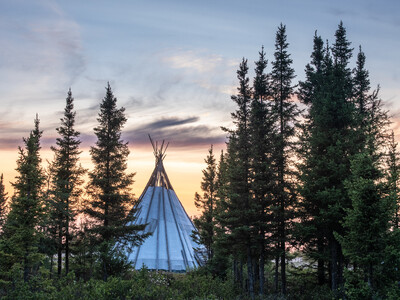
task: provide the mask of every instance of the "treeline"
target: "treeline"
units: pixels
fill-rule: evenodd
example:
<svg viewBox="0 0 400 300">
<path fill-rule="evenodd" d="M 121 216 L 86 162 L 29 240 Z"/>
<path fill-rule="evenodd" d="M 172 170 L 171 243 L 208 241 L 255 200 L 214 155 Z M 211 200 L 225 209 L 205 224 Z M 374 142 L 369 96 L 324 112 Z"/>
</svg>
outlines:
<svg viewBox="0 0 400 300">
<path fill-rule="evenodd" d="M 233 276 L 234 283 L 243 289 L 251 299 L 271 294 L 304 299 L 338 298 L 345 299 L 400 299 L 400 241 L 398 200 L 399 158 L 393 132 L 389 131 L 389 118 L 378 95 L 379 89 L 371 90 L 368 70 L 365 66 L 366 57 L 360 46 L 357 53 L 355 67 L 350 66 L 354 50 L 347 38 L 345 28 L 341 22 L 335 33 L 335 41 L 331 44 L 315 33 L 310 61 L 305 68 L 305 80 L 295 85 L 293 81 L 295 77 L 285 27 L 281 23 L 276 34 L 274 55 L 269 70 L 266 55 L 262 47 L 255 65 L 252 83 L 248 74 L 248 62 L 244 57 L 237 72 L 238 83 L 237 94 L 231 97 L 238 107 L 232 114 L 233 129 L 222 128 L 228 133 L 227 151 L 221 153 L 218 163 L 212 145 L 205 160 L 207 167 L 203 172 L 201 187 L 203 195 L 195 194 L 195 203 L 202 213 L 194 221 L 199 231 L 196 237 L 206 246 L 207 270 L 218 277 Z M 306 292 L 295 285 L 305 273 L 309 278 Z M 296 263 L 290 264 L 287 257 L 297 257 Z M 300 111 L 299 102 L 305 109 Z M 325 289 L 325 293 L 316 293 Z"/>
<path fill-rule="evenodd" d="M 34 122 L 34 127 L 27 138 L 23 138 L 23 146 L 19 148 L 19 154 L 16 170 L 18 174 L 12 184 L 15 194 L 9 198 L 4 188 L 3 175 L 0 180 L 0 298 L 7 295 L 12 299 L 23 297 L 31 292 L 40 291 L 37 285 L 38 280 L 56 279 L 68 275 L 72 270 L 78 280 L 101 279 L 105 281 L 111 276 L 120 276 L 129 270 L 130 265 L 125 258 L 126 249 L 116 246 L 124 242 L 134 245 L 141 242 L 147 235 L 140 233 L 145 228 L 141 225 L 129 225 L 134 218 L 134 200 L 130 188 L 133 182 L 134 173 L 127 173 L 128 143 L 121 140 L 121 131 L 126 121 L 124 108 L 118 108 L 109 84 L 106 89 L 106 94 L 100 105 L 100 111 L 97 118 L 98 124 L 94 129 L 97 140 L 95 145 L 90 148 L 93 169 L 88 171 L 79 164 L 80 133 L 75 129 L 75 121 L 74 100 L 70 89 L 68 93 L 64 113 L 59 126 L 56 130 L 59 136 L 51 149 L 54 153 L 54 159 L 46 170 L 42 167 L 40 155 L 40 140 L 42 135 L 38 115 Z M 20 295 L 17 286 L 22 286 L 26 293 Z M 83 177 L 87 173 L 88 181 L 85 187 Z"/>
</svg>

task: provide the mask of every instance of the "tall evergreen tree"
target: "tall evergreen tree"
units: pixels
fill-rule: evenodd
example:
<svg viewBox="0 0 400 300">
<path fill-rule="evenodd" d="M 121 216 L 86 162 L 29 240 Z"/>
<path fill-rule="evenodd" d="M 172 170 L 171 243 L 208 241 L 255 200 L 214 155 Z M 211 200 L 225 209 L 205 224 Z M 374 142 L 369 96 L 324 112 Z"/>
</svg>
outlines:
<svg viewBox="0 0 400 300">
<path fill-rule="evenodd" d="M 254 274 L 252 268 L 252 238 L 254 231 L 254 217 L 250 192 L 250 153 L 249 126 L 251 95 L 252 93 L 249 84 L 247 60 L 243 58 L 238 70 L 237 75 L 239 81 L 238 94 L 230 98 L 238 105 L 238 109 L 231 115 L 236 128 L 229 131 L 228 156 L 229 191 L 227 206 L 227 211 L 225 218 L 230 230 L 230 239 L 235 241 L 240 249 L 239 253 L 246 257 L 249 284 L 248 286 L 250 297 L 254 299 Z"/>
<path fill-rule="evenodd" d="M 249 125 L 251 149 L 250 154 L 250 171 L 251 187 L 255 217 L 255 221 L 258 232 L 257 231 L 256 240 L 258 245 L 257 249 L 259 260 L 255 267 L 258 265 L 258 270 L 254 270 L 255 274 L 258 272 L 259 285 L 259 294 L 263 296 L 264 292 L 265 271 L 264 269 L 266 258 L 266 248 L 269 241 L 267 239 L 267 233 L 272 232 L 270 227 L 272 215 L 271 211 L 272 199 L 274 192 L 274 188 L 273 184 L 277 178 L 274 174 L 273 157 L 272 153 L 275 145 L 276 137 L 276 132 L 275 128 L 276 116 L 270 101 L 270 96 L 268 76 L 265 72 L 267 62 L 263 47 L 259 54 L 259 60 L 255 62 L 255 76 L 253 82 L 253 95 L 250 107 L 250 118 Z"/>
<path fill-rule="evenodd" d="M 81 142 L 79 139 L 79 132 L 74 129 L 76 112 L 73 111 L 74 105 L 71 89 L 69 89 L 66 101 L 63 118 L 61 118 L 61 126 L 55 129 L 61 137 L 56 139 L 56 147 L 51 147 L 55 155 L 55 159 L 51 166 L 53 175 L 52 180 L 52 188 L 54 196 L 51 207 L 52 213 L 52 222 L 56 223 L 57 240 L 58 266 L 58 276 L 61 276 L 62 264 L 62 253 L 65 249 L 65 273 L 68 274 L 69 270 L 70 242 L 71 236 L 71 232 L 70 228 L 74 221 L 77 211 L 77 202 L 82 190 L 78 187 L 83 183 L 82 176 L 86 171 L 78 164 L 80 151 L 79 146 Z"/>
<path fill-rule="evenodd" d="M 1 174 L 0 179 L 0 234 L 1 236 L 2 228 L 6 219 L 7 207 L 8 194 L 5 190 L 5 188 L 3 178 L 3 174 Z"/>
<path fill-rule="evenodd" d="M 323 173 L 325 169 L 324 162 L 324 157 L 326 140 L 321 131 L 318 121 L 318 117 L 323 109 L 323 103 L 320 99 L 328 65 L 324 61 L 325 53 L 324 44 L 322 38 L 315 33 L 313 51 L 311 55 L 311 61 L 306 67 L 306 81 L 298 83 L 300 87 L 298 95 L 301 101 L 309 107 L 305 120 L 301 126 L 301 130 L 299 154 L 301 158 L 301 162 L 298 166 L 300 183 L 298 187 L 299 192 L 302 198 L 299 202 L 299 208 L 298 217 L 302 220 L 297 225 L 298 237 L 307 255 L 311 258 L 317 260 L 317 271 L 318 283 L 321 285 L 325 283 L 326 263 L 327 259 L 326 254 L 326 244 L 327 228 L 323 225 L 323 221 L 320 217 L 320 213 L 324 208 L 324 199 L 320 192 L 321 187 L 325 184 Z"/>
<path fill-rule="evenodd" d="M 25 147 L 19 147 L 19 156 L 16 169 L 18 173 L 16 180 L 13 184 L 15 193 L 11 200 L 10 210 L 3 228 L 3 237 L 0 243 L 0 269 L 4 272 L 10 271 L 13 265 L 20 264 L 23 270 L 23 277 L 24 281 L 28 281 L 31 275 L 37 267 L 41 257 L 38 251 L 38 246 L 40 237 L 40 233 L 37 227 L 40 221 L 43 205 L 41 196 L 44 179 L 43 171 L 40 166 L 41 160 L 39 155 L 40 145 L 40 139 L 42 132 L 39 128 L 39 120 L 36 115 L 34 131 L 33 129 L 28 138 L 23 139 Z"/>
<path fill-rule="evenodd" d="M 238 155 L 237 136 L 235 131 L 231 130 L 229 133 L 229 141 L 227 144 L 227 150 L 225 162 L 225 166 L 226 178 L 223 186 L 219 186 L 218 217 L 217 216 L 221 229 L 219 232 L 218 241 L 219 247 L 224 247 L 229 250 L 229 254 L 232 256 L 233 262 L 233 275 L 235 284 L 240 288 L 243 288 L 243 261 L 245 261 L 246 253 L 245 241 L 240 231 L 243 227 L 242 223 L 243 201 L 241 202 L 237 191 L 241 184 L 240 171 L 243 166 Z"/>
<path fill-rule="evenodd" d="M 217 168 L 216 190 L 215 217 L 215 236 L 212 251 L 213 249 L 213 258 L 209 263 L 212 273 L 225 279 L 228 266 L 229 255 L 232 254 L 230 250 L 232 247 L 227 239 L 229 230 L 227 229 L 225 219 L 227 205 L 228 201 L 229 179 L 227 159 L 227 154 L 221 151 L 220 157 Z"/>
<path fill-rule="evenodd" d="M 207 250 L 207 260 L 211 260 L 213 257 L 213 246 L 215 235 L 215 214 L 217 191 L 217 167 L 216 160 L 213 153 L 213 147 L 212 144 L 207 155 L 205 162 L 207 165 L 206 169 L 202 170 L 203 175 L 201 184 L 201 188 L 203 192 L 203 196 L 200 196 L 197 192 L 195 195 L 195 206 L 202 211 L 200 217 L 195 217 L 193 221 L 198 230 L 197 237 L 199 243 L 204 245 Z"/>
<path fill-rule="evenodd" d="M 326 171 L 323 178 L 326 180 L 325 184 L 320 186 L 320 190 L 325 198 L 321 215 L 324 221 L 323 225 L 327 230 L 327 237 L 330 253 L 330 270 L 331 288 L 335 291 L 342 291 L 343 283 L 343 271 L 344 259 L 341 246 L 335 237 L 334 232 L 343 233 L 343 228 L 342 223 L 344 218 L 346 209 L 351 208 L 351 202 L 345 188 L 344 183 L 349 177 L 350 173 L 350 161 L 356 150 L 354 139 L 353 129 L 355 125 L 354 116 L 355 107 L 352 101 L 352 84 L 351 71 L 348 65 L 352 54 L 352 50 L 346 36 L 346 31 L 341 21 L 335 34 L 336 39 L 332 47 L 333 60 L 331 65 L 329 57 L 325 62 L 326 68 L 326 72 L 323 89 L 320 96 L 323 104 L 319 116 L 318 114 L 320 132 L 324 134 L 326 142 L 322 147 L 326 153 L 325 157 Z"/>
<path fill-rule="evenodd" d="M 293 200 L 294 191 L 294 187 L 291 181 L 292 173 L 289 166 L 290 162 L 289 157 L 291 157 L 294 149 L 292 142 L 295 132 L 295 128 L 296 118 L 299 114 L 298 108 L 291 98 L 294 94 L 294 87 L 291 83 L 295 76 L 294 70 L 291 66 L 293 62 L 287 49 L 289 45 L 287 41 L 286 26 L 281 24 L 278 29 L 276 34 L 274 60 L 272 63 L 271 82 L 271 91 L 277 115 L 278 130 L 278 134 L 275 151 L 276 173 L 278 174 L 276 192 L 276 207 L 278 208 L 276 213 L 277 235 L 277 258 L 279 255 L 281 271 L 281 292 L 286 295 L 286 244 L 288 240 L 287 228 L 288 220 L 291 218 L 290 211 Z M 275 264 L 278 265 L 278 258 Z"/>
<path fill-rule="evenodd" d="M 324 271 L 326 255 L 326 244 L 329 255 L 328 265 L 331 287 L 335 292 L 343 287 L 343 267 L 344 259 L 341 246 L 334 233 L 344 233 L 343 222 L 347 209 L 351 208 L 351 202 L 344 184 L 350 174 L 350 161 L 353 155 L 358 151 L 355 140 L 354 129 L 357 123 L 355 118 L 356 112 L 353 98 L 353 82 L 348 64 L 352 54 L 352 50 L 346 36 L 346 31 L 341 22 L 335 34 L 336 40 L 332 47 L 326 46 L 322 59 L 322 42 L 320 38 L 314 40 L 313 69 L 308 68 L 306 84 L 301 84 L 301 99 L 310 106 L 302 139 L 304 163 L 300 168 L 300 178 L 303 185 L 300 189 L 302 200 L 303 223 L 308 234 L 308 241 L 313 242 L 312 234 L 317 238 L 313 240 L 317 245 L 318 272 L 319 282 L 324 283 Z"/>
<path fill-rule="evenodd" d="M 371 93 L 370 92 L 368 71 L 365 70 L 365 56 L 360 47 L 353 79 L 354 100 L 356 107 L 356 128 L 359 152 L 351 160 L 351 177 L 345 182 L 351 201 L 351 208 L 346 210 L 347 214 L 344 219 L 345 232 L 339 238 L 345 257 L 355 264 L 360 268 L 359 273 L 363 273 L 372 292 L 376 292 L 377 286 L 377 271 L 380 267 L 381 262 L 385 260 L 385 253 L 389 238 L 389 232 L 396 206 L 396 198 L 387 193 L 385 184 L 383 182 L 383 166 L 384 148 L 387 138 L 386 128 L 389 122 L 386 111 L 382 110 L 382 105 L 378 95 L 379 88 Z"/>
<path fill-rule="evenodd" d="M 371 291 L 376 290 L 376 270 L 385 259 L 385 249 L 389 239 L 389 230 L 390 222 L 394 212 L 395 204 L 390 197 L 385 197 L 384 186 L 382 180 L 382 175 L 376 161 L 370 151 L 366 151 L 356 155 L 352 161 L 351 169 L 352 175 L 346 184 L 352 204 L 352 208 L 348 209 L 344 221 L 345 234 L 339 238 L 345 256 L 352 262 L 358 266 L 358 273 L 362 272 L 366 279 L 369 287 Z"/>
<path fill-rule="evenodd" d="M 113 94 L 109 83 L 106 89 L 106 94 L 100 106 L 100 111 L 98 119 L 99 125 L 93 129 L 97 137 L 97 141 L 95 146 L 90 148 L 90 152 L 94 166 L 93 171 L 89 172 L 89 182 L 88 189 L 91 199 L 84 211 L 93 221 L 93 226 L 90 231 L 95 235 L 95 244 L 99 246 L 102 264 L 102 269 L 103 279 L 107 280 L 108 276 L 115 272 L 112 265 L 113 257 L 111 257 L 115 252 L 115 243 L 121 241 L 128 241 L 133 245 L 142 241 L 143 236 L 137 232 L 144 229 L 144 226 L 132 225 L 127 225 L 129 222 L 134 220 L 134 213 L 129 212 L 134 203 L 130 191 L 130 186 L 133 182 L 134 173 L 126 173 L 127 167 L 127 159 L 129 154 L 128 143 L 121 140 L 121 131 L 127 120 L 124 113 L 125 108 L 117 108 L 116 104 L 117 100 Z"/>
</svg>

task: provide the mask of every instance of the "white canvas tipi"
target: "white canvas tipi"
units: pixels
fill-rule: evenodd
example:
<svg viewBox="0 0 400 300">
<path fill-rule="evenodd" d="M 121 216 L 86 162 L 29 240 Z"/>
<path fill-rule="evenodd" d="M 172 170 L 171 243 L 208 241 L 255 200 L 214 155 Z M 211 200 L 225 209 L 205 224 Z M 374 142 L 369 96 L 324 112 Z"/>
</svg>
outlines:
<svg viewBox="0 0 400 300">
<path fill-rule="evenodd" d="M 152 234 L 140 245 L 133 248 L 132 252 L 128 253 L 128 260 L 133 263 L 135 269 L 141 269 L 143 265 L 152 270 L 163 270 L 177 272 L 181 272 L 198 267 L 201 262 L 200 257 L 196 249 L 203 248 L 193 240 L 191 236 L 195 228 L 183 207 L 171 185 L 163 165 L 163 160 L 165 157 L 165 152 L 168 145 L 164 148 L 164 141 L 159 148 L 150 138 L 156 159 L 156 165 L 148 183 L 139 199 L 136 214 L 135 224 L 147 224 L 145 231 Z"/>
</svg>

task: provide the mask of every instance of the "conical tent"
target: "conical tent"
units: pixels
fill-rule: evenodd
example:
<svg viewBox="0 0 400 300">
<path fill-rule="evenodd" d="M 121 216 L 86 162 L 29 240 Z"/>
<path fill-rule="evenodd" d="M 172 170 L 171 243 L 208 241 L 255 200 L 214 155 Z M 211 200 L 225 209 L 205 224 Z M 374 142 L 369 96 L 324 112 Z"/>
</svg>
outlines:
<svg viewBox="0 0 400 300">
<path fill-rule="evenodd" d="M 181 272 L 200 266 L 201 260 L 197 250 L 203 247 L 195 242 L 191 236 L 196 229 L 188 216 L 171 185 L 163 165 L 166 148 L 163 142 L 159 148 L 150 138 L 156 159 L 156 163 L 155 168 L 146 187 L 139 199 L 137 209 L 135 224 L 147 224 L 145 231 L 152 234 L 139 246 L 134 247 L 128 255 L 128 260 L 132 262 L 135 268 L 139 269 L 145 266 L 149 269 L 156 270 L 164 270 L 176 272 Z"/>
</svg>

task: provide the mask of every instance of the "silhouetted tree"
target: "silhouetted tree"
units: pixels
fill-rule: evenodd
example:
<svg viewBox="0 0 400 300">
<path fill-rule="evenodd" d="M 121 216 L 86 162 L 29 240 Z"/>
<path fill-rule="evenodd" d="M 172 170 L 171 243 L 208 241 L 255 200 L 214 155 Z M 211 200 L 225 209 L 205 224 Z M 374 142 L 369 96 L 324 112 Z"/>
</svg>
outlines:
<svg viewBox="0 0 400 300">
<path fill-rule="evenodd" d="M 327 141 L 325 136 L 320 132 L 319 117 L 324 105 L 321 101 L 325 77 L 329 63 L 326 66 L 326 55 L 322 38 L 315 33 L 313 51 L 311 55 L 311 61 L 306 67 L 306 80 L 299 83 L 299 91 L 298 95 L 300 100 L 309 107 L 308 112 L 305 116 L 305 120 L 301 126 L 299 155 L 302 160 L 298 166 L 300 183 L 298 186 L 298 190 L 302 198 L 299 202 L 298 216 L 302 221 L 296 225 L 297 237 L 300 243 L 309 257 L 317 261 L 317 271 L 318 283 L 321 285 L 325 283 L 326 263 L 328 261 L 327 254 L 327 229 L 324 225 L 320 216 L 321 210 L 325 209 L 324 204 L 324 197 L 320 192 L 321 188 L 325 183 L 323 175 L 325 168 L 324 154 Z"/>
<path fill-rule="evenodd" d="M 79 187 L 83 182 L 82 175 L 86 172 L 78 163 L 80 151 L 79 146 L 81 142 L 79 139 L 79 132 L 74 129 L 76 112 L 73 111 L 74 107 L 72 93 L 70 88 L 67 95 L 63 118 L 61 118 L 61 126 L 55 129 L 61 137 L 56 139 L 56 146 L 52 147 L 55 157 L 51 166 L 52 172 L 52 190 L 53 196 L 51 204 L 51 221 L 55 224 L 57 237 L 58 271 L 58 276 L 61 276 L 62 264 L 62 253 L 65 248 L 65 273 L 68 274 L 69 270 L 70 242 L 71 234 L 70 228 L 75 219 L 77 211 L 77 202 L 82 191 Z"/>
<path fill-rule="evenodd" d="M 38 230 L 37 226 L 39 225 L 43 207 L 42 198 L 42 189 L 45 179 L 40 165 L 41 159 L 39 155 L 40 145 L 40 138 L 43 132 L 39 130 L 39 120 L 36 115 L 35 124 L 35 128 L 31 132 L 28 138 L 23 139 L 25 145 L 24 148 L 19 147 L 19 157 L 17 161 L 17 172 L 16 181 L 12 184 L 16 193 L 11 199 L 10 210 L 3 228 L 3 234 L 0 243 L 0 271 L 7 277 L 8 273 L 15 264 L 19 264 L 23 271 L 23 278 L 25 282 L 29 280 L 30 275 L 37 269 L 41 256 L 38 251 L 38 246 L 41 233 Z"/>
<path fill-rule="evenodd" d="M 291 181 L 292 173 L 290 169 L 290 158 L 293 154 L 293 139 L 295 132 L 295 127 L 296 119 L 299 114 L 297 106 L 291 98 L 294 94 L 294 86 L 291 81 L 295 78 L 294 70 L 291 66 L 293 62 L 287 49 L 289 45 L 287 41 L 286 26 L 281 24 L 278 29 L 276 34 L 274 60 L 272 61 L 271 82 L 271 95 L 273 99 L 277 116 L 277 120 L 278 134 L 276 142 L 274 155 L 276 167 L 276 172 L 278 176 L 275 192 L 276 198 L 276 205 L 279 209 L 275 212 L 276 218 L 277 232 L 276 236 L 277 250 L 276 271 L 278 266 L 278 256 L 280 260 L 281 274 L 281 290 L 282 294 L 286 294 L 286 246 L 288 234 L 287 231 L 288 220 L 291 219 L 290 212 L 294 197 L 294 187 Z"/>
<path fill-rule="evenodd" d="M 229 230 L 229 239 L 235 243 L 235 262 L 240 261 L 245 257 L 247 262 L 248 286 L 250 297 L 254 299 L 254 273 L 252 269 L 252 236 L 254 236 L 254 215 L 253 204 L 250 193 L 250 150 L 251 146 L 249 137 L 250 133 L 249 125 L 250 119 L 250 107 L 252 92 L 249 84 L 247 60 L 243 58 L 241 63 L 237 72 L 237 77 L 239 81 L 238 94 L 230 97 L 238 106 L 237 110 L 231 114 L 236 129 L 231 130 L 227 130 L 229 134 L 228 150 L 228 158 L 227 162 L 229 187 L 227 191 L 226 212 L 221 217 L 225 219 L 225 224 Z"/>
<path fill-rule="evenodd" d="M 211 145 L 210 149 L 205 161 L 207 165 L 206 169 L 202 170 L 203 175 L 201 184 L 201 188 L 203 192 L 203 196 L 200 196 L 197 192 L 195 195 L 195 206 L 201 211 L 201 215 L 199 217 L 195 217 L 193 221 L 198 231 L 196 235 L 198 242 L 204 245 L 207 250 L 207 260 L 211 260 L 213 257 L 213 247 L 215 232 L 215 212 L 217 192 L 217 166 L 213 151 L 213 146 Z"/>
<path fill-rule="evenodd" d="M 91 199 L 84 211 L 93 222 L 93 226 L 88 230 L 93 234 L 95 245 L 99 246 L 99 251 L 101 258 L 103 279 L 107 280 L 108 276 L 115 272 L 113 269 L 113 258 L 109 255 L 118 255 L 116 246 L 116 242 L 127 241 L 134 245 L 142 241 L 142 235 L 137 232 L 145 227 L 141 225 L 133 225 L 129 222 L 134 220 L 134 212 L 129 213 L 134 203 L 132 196 L 130 192 L 130 187 L 133 182 L 134 173 L 127 173 L 127 159 L 129 154 L 128 143 L 121 140 L 121 131 L 127 120 L 124 113 L 125 108 L 117 108 L 116 104 L 117 100 L 113 94 L 109 83 L 106 89 L 106 94 L 100 106 L 100 111 L 98 119 L 99 125 L 93 129 L 97 137 L 96 145 L 90 149 L 94 169 L 89 174 L 89 182 L 88 189 Z"/>
<path fill-rule="evenodd" d="M 249 137 L 251 146 L 250 155 L 250 172 L 252 199 L 255 212 L 255 221 L 257 229 L 256 239 L 257 245 L 257 262 L 254 267 L 255 278 L 259 279 L 259 294 L 263 296 L 264 292 L 265 271 L 264 268 L 266 260 L 266 249 L 269 242 L 266 235 L 272 231 L 271 224 L 273 216 L 272 210 L 273 201 L 273 197 L 276 179 L 273 157 L 276 142 L 277 134 L 275 125 L 277 120 L 273 105 L 270 99 L 270 88 L 268 80 L 268 76 L 265 71 L 267 64 L 263 47 L 259 54 L 259 60 L 255 62 L 255 76 L 253 82 L 253 95 L 250 106 Z"/>
</svg>

